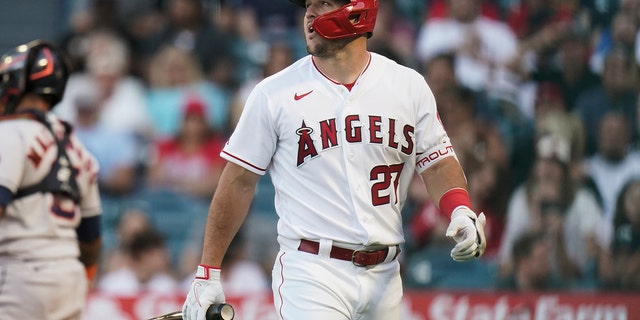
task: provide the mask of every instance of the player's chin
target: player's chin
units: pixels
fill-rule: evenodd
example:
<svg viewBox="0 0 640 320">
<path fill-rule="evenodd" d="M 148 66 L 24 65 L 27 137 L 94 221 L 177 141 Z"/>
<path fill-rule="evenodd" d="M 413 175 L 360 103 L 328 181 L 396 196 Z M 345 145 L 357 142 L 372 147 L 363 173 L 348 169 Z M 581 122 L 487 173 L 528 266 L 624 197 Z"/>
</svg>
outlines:
<svg viewBox="0 0 640 320">
<path fill-rule="evenodd" d="M 307 52 L 312 55 L 319 58 L 330 57 L 336 52 L 338 48 L 333 44 L 327 41 L 323 41 L 320 37 L 315 41 L 311 41 L 307 42 Z"/>
<path fill-rule="evenodd" d="M 311 41 L 307 41 L 306 46 L 307 52 L 311 55 L 316 56 L 320 55 L 318 54 L 323 51 L 321 47 L 323 47 L 322 46 L 315 42 Z"/>
</svg>

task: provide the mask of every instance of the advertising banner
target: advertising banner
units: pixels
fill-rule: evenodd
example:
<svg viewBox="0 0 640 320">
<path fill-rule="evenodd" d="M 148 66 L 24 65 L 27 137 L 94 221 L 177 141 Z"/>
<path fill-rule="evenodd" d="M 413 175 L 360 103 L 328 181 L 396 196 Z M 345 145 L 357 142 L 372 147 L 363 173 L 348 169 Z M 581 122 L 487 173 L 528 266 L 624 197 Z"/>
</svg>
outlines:
<svg viewBox="0 0 640 320">
<path fill-rule="evenodd" d="M 531 293 L 527 294 L 508 292 L 481 291 L 465 292 L 429 291 L 407 291 L 404 295 L 402 320 L 618 320 L 640 319 L 640 293 L 571 293 L 567 292 L 549 293 Z M 184 296 L 180 294 L 158 295 L 144 295 L 133 297 L 117 297 L 94 293 L 89 298 L 84 319 L 89 320 L 142 320 L 181 309 Z M 270 291 L 263 294 L 240 297 L 227 297 L 227 301 L 233 305 L 236 311 L 236 320 L 277 320 Z"/>
</svg>

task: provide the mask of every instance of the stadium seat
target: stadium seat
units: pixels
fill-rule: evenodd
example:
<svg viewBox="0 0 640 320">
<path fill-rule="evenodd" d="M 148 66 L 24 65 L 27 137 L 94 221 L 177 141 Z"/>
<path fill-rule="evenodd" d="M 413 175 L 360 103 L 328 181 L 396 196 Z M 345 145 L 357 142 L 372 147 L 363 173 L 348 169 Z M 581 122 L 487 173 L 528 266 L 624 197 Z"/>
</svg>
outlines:
<svg viewBox="0 0 640 320">
<path fill-rule="evenodd" d="M 146 190 L 139 195 L 138 198 L 148 204 L 148 208 L 150 215 L 152 225 L 165 236 L 167 246 L 170 251 L 172 262 L 175 264 L 185 243 L 192 237 L 194 232 L 201 234 L 206 220 L 208 209 L 208 204 L 199 199 L 195 199 L 167 190 Z"/>
</svg>

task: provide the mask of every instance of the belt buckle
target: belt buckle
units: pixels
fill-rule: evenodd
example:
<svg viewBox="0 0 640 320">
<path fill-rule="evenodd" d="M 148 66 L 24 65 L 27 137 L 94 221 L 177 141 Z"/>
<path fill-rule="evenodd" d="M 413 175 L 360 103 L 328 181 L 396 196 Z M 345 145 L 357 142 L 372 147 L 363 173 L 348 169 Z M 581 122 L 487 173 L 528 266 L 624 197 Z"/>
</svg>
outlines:
<svg viewBox="0 0 640 320">
<path fill-rule="evenodd" d="M 360 249 L 357 249 L 353 251 L 351 259 L 351 261 L 355 266 L 362 267 L 366 267 L 374 265 L 381 263 L 379 262 L 369 265 L 360 263 L 356 261 L 356 256 L 361 253 L 373 253 L 382 250 L 388 250 L 389 246 L 371 246 Z"/>
</svg>

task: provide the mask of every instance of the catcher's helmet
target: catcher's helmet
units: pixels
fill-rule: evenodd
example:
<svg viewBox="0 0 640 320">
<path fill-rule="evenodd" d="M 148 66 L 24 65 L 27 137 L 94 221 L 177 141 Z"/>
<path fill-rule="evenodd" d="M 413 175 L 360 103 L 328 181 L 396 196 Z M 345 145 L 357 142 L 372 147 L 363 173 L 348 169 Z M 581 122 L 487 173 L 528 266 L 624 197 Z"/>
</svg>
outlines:
<svg viewBox="0 0 640 320">
<path fill-rule="evenodd" d="M 32 92 L 47 98 L 53 108 L 62 98 L 70 70 L 69 64 L 62 52 L 53 44 L 40 40 L 35 40 L 18 46 L 0 57 L 0 111 L 5 114 L 13 113 L 18 103 L 25 93 Z"/>
<path fill-rule="evenodd" d="M 345 38 L 366 33 L 368 37 L 371 37 L 376 21 L 378 9 L 378 0 L 349 0 L 347 3 L 338 9 L 316 17 L 313 23 L 314 31 L 324 38 L 329 39 L 336 39 Z M 288 0 L 304 8 L 306 0 Z"/>
</svg>

